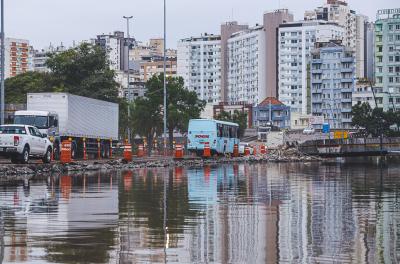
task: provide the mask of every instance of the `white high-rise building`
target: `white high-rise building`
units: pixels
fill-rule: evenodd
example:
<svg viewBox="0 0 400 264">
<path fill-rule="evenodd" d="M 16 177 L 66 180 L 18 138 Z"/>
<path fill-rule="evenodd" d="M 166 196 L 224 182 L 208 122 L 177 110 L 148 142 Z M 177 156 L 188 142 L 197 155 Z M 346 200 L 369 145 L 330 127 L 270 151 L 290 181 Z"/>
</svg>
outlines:
<svg viewBox="0 0 400 264">
<path fill-rule="evenodd" d="M 309 85 L 307 78 L 309 70 L 308 66 L 311 58 L 310 52 L 314 47 L 316 42 L 327 42 L 331 40 L 342 40 L 345 34 L 345 28 L 334 23 L 323 21 L 302 21 L 283 24 L 279 25 L 278 54 L 278 76 L 279 80 L 278 87 L 280 101 L 291 107 L 291 112 L 298 113 L 307 114 L 311 112 L 311 95 Z"/>
<path fill-rule="evenodd" d="M 357 13 L 353 10 L 351 10 L 346 1 L 340 0 L 327 0 L 325 4 L 311 11 L 306 11 L 304 16 L 305 20 L 323 20 L 336 23 L 345 28 L 345 36 L 343 40 L 343 45 L 350 48 L 355 52 L 356 58 L 356 76 L 360 78 L 366 77 L 365 62 L 365 28 L 368 21 L 368 17 Z"/>
<path fill-rule="evenodd" d="M 234 33 L 228 40 L 228 99 L 230 103 L 235 103 L 244 102 L 252 104 L 257 104 L 264 100 L 267 96 L 266 81 L 266 62 L 265 57 L 266 47 L 265 49 L 266 41 L 264 26 L 257 26 L 255 27 Z"/>
<path fill-rule="evenodd" d="M 221 100 L 221 39 L 219 35 L 204 35 L 202 36 L 183 39 L 178 42 L 177 75 L 184 79 L 185 86 L 188 90 L 196 92 L 200 100 L 205 100 L 207 103 L 218 104 Z"/>
</svg>

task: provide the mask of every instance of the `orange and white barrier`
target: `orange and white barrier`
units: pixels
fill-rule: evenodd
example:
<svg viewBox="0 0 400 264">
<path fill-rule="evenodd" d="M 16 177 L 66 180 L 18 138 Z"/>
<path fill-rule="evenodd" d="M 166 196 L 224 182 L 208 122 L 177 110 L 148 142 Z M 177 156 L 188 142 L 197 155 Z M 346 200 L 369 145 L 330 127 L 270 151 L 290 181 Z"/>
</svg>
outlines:
<svg viewBox="0 0 400 264">
<path fill-rule="evenodd" d="M 174 155 L 176 159 L 182 159 L 183 157 L 183 145 L 179 144 L 176 144 L 175 147 L 175 155 Z"/>
<path fill-rule="evenodd" d="M 132 161 L 132 145 L 127 143 L 126 142 L 124 146 L 124 150 L 123 157 L 124 155 L 124 160 L 128 162 Z"/>
<path fill-rule="evenodd" d="M 144 145 L 139 145 L 138 148 L 138 152 L 137 156 L 139 157 L 143 157 L 144 155 Z"/>
<path fill-rule="evenodd" d="M 238 144 L 235 144 L 234 147 L 233 156 L 235 157 L 239 157 L 239 149 Z"/>
<path fill-rule="evenodd" d="M 71 159 L 72 151 L 72 145 L 71 141 L 67 140 L 64 140 L 61 145 L 61 149 L 60 162 L 63 163 L 68 163 L 72 162 L 72 157 Z"/>
<path fill-rule="evenodd" d="M 203 156 L 204 158 L 208 158 L 211 157 L 211 150 L 209 144 L 209 142 L 205 142 L 203 152 Z"/>
</svg>

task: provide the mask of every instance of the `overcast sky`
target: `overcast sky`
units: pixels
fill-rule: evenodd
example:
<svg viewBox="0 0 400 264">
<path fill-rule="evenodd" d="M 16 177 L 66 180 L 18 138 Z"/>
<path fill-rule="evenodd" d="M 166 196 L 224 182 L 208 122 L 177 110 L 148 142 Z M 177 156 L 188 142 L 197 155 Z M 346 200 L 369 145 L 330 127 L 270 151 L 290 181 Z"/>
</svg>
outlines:
<svg viewBox="0 0 400 264">
<path fill-rule="evenodd" d="M 150 38 L 162 37 L 163 31 L 163 0 L 5 0 L 5 32 L 7 37 L 29 39 L 32 45 L 37 49 L 48 46 L 50 42 L 54 44 L 63 43 L 68 46 L 77 41 L 90 39 L 101 33 L 109 33 L 115 30 L 126 30 L 126 24 L 121 16 L 128 15 L 135 16 L 131 24 L 131 32 L 137 40 L 145 42 Z M 167 40 L 168 47 L 176 48 L 176 44 L 179 39 L 199 35 L 205 32 L 218 34 L 221 22 L 234 20 L 251 25 L 262 22 L 262 16 L 265 11 L 269 11 L 279 8 L 289 8 L 293 13 L 296 19 L 302 19 L 305 10 L 311 10 L 315 7 L 322 5 L 326 0 L 209 0 L 167 0 L 167 29 L 168 33 Z M 371 20 L 375 20 L 376 10 L 384 8 L 400 8 L 400 2 L 396 0 L 349 0 L 350 7 L 358 13 L 368 15 Z"/>
</svg>

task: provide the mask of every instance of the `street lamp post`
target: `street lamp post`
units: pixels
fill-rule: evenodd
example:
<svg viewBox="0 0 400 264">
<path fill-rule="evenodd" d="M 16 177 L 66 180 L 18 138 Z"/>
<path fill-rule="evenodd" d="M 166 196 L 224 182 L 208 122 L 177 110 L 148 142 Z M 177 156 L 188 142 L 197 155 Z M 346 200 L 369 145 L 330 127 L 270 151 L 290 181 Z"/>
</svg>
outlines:
<svg viewBox="0 0 400 264">
<path fill-rule="evenodd" d="M 164 55 L 163 68 L 164 74 L 163 78 L 164 78 L 163 84 L 164 102 L 164 111 L 163 109 L 164 114 L 163 118 L 164 124 L 164 154 L 166 154 L 167 146 L 167 98 L 166 79 L 166 0 L 164 0 Z"/>
<path fill-rule="evenodd" d="M 0 124 L 4 125 L 5 99 L 5 71 L 5 46 L 4 19 L 4 0 L 1 0 L 1 75 L 1 92 L 0 105 L 1 103 L 0 110 Z"/>
<path fill-rule="evenodd" d="M 128 138 L 128 143 L 131 143 L 130 123 L 130 76 L 129 57 L 129 48 L 130 50 L 129 44 L 130 40 L 129 25 L 129 20 L 133 18 L 133 16 L 123 16 L 124 19 L 126 19 L 127 25 L 127 40 L 125 41 L 125 45 L 127 48 L 127 88 L 128 94 L 127 98 L 128 102 L 128 126 L 127 130 Z"/>
</svg>

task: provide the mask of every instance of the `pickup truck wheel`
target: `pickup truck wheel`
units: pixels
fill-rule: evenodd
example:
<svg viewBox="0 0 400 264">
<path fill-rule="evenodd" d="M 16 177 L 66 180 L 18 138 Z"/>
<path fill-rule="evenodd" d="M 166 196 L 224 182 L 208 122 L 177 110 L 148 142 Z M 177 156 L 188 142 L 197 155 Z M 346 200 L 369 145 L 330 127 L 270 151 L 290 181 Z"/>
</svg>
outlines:
<svg viewBox="0 0 400 264">
<path fill-rule="evenodd" d="M 26 164 L 29 162 L 29 148 L 27 147 L 25 147 L 20 157 L 20 159 L 21 163 Z"/>
<path fill-rule="evenodd" d="M 43 163 L 50 163 L 51 161 L 51 151 L 52 151 L 50 147 L 49 147 L 46 152 L 46 153 L 42 159 Z"/>
</svg>

